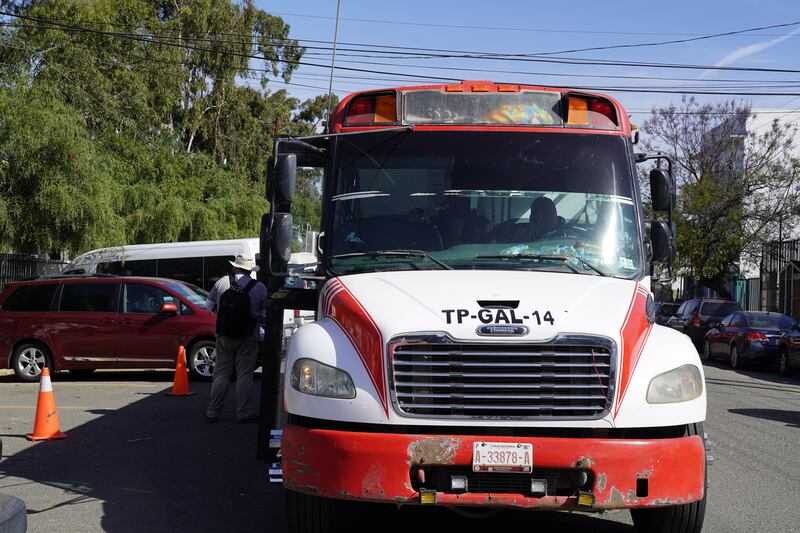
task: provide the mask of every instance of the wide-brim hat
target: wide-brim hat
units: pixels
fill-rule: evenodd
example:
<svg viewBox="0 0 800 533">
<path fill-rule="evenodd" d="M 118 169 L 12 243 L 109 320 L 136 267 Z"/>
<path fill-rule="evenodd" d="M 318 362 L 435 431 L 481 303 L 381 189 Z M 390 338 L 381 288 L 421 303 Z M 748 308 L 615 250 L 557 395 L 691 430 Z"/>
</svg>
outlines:
<svg viewBox="0 0 800 533">
<path fill-rule="evenodd" d="M 241 255 L 237 255 L 234 261 L 229 261 L 233 267 L 253 272 L 257 272 L 260 270 L 259 266 L 255 264 L 255 261 L 251 258 L 246 257 Z"/>
</svg>

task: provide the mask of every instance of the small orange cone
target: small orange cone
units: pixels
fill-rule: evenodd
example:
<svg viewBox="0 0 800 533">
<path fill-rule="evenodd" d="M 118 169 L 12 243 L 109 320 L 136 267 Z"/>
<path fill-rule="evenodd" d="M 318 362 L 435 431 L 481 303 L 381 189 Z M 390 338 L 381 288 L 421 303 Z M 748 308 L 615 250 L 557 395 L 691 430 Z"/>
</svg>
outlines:
<svg viewBox="0 0 800 533">
<path fill-rule="evenodd" d="M 26 438 L 32 441 L 62 439 L 67 438 L 66 434 L 60 431 L 53 389 L 49 369 L 44 367 L 41 374 L 39 394 L 38 395 L 34 427 L 32 433 L 26 434 Z"/>
<path fill-rule="evenodd" d="M 172 391 L 166 394 L 168 396 L 173 396 L 177 397 L 184 396 L 189 396 L 195 393 L 189 390 L 188 377 L 188 373 L 186 365 L 186 359 L 185 348 L 179 345 L 173 386 Z"/>
</svg>

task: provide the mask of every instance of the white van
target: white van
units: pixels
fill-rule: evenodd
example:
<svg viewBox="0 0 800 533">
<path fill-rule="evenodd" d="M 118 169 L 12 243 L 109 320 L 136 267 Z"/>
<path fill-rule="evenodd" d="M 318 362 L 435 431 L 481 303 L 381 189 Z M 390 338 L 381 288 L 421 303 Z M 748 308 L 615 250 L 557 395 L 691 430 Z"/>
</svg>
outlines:
<svg viewBox="0 0 800 533">
<path fill-rule="evenodd" d="M 231 271 L 230 261 L 238 255 L 255 258 L 259 251 L 259 238 L 130 245 L 92 250 L 79 256 L 64 268 L 62 274 L 104 274 L 168 278 L 183 281 L 210 290 L 218 279 Z M 305 252 L 291 254 L 289 269 L 296 272 L 313 271 L 317 260 L 313 254 Z M 284 328 L 289 327 L 290 331 L 309 321 L 313 321 L 313 311 L 294 312 L 287 310 L 284 314 Z M 304 281 L 297 278 L 287 278 L 287 286 L 303 288 Z"/>
<path fill-rule="evenodd" d="M 231 267 L 229 261 L 240 255 L 254 258 L 259 250 L 259 239 L 238 239 L 134 245 L 97 249 L 83 254 L 66 266 L 63 273 L 68 274 L 110 274 L 168 278 L 180 280 L 209 290 L 218 279 L 230 272 Z"/>
</svg>

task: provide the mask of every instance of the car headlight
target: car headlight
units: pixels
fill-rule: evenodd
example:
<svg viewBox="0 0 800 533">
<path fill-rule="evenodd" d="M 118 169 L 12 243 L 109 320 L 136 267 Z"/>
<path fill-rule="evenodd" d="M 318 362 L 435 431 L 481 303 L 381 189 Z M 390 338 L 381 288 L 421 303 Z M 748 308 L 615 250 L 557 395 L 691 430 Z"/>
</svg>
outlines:
<svg viewBox="0 0 800 533">
<path fill-rule="evenodd" d="M 308 358 L 300 358 L 293 364 L 291 375 L 291 384 L 293 388 L 300 392 L 308 394 L 333 398 L 352 399 L 356 397 L 356 391 L 351 377 L 348 373 L 336 368 Z"/>
<path fill-rule="evenodd" d="M 687 364 L 661 374 L 653 378 L 649 385 L 646 399 L 648 403 L 655 404 L 684 402 L 698 398 L 703 392 L 703 383 L 700 371 L 695 365 Z"/>
</svg>

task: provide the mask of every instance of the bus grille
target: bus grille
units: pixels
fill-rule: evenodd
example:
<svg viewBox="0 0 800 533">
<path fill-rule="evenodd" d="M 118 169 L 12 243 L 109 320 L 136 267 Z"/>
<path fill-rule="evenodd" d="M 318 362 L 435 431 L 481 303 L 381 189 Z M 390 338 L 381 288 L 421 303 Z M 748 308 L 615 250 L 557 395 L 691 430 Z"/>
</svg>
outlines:
<svg viewBox="0 0 800 533">
<path fill-rule="evenodd" d="M 390 346 L 394 401 L 401 414 L 422 417 L 448 417 L 471 418 L 477 417 L 520 418 L 599 418 L 608 411 L 612 390 L 608 384 L 613 383 L 613 353 L 609 344 L 580 343 L 527 345 L 497 344 L 418 343 L 400 344 Z"/>
</svg>

